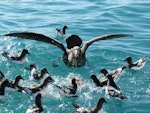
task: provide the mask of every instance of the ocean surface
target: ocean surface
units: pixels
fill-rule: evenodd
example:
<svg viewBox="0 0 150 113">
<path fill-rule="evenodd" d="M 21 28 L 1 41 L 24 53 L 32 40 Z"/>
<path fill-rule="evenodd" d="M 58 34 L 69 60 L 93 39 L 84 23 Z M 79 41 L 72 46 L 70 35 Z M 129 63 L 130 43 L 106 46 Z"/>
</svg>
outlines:
<svg viewBox="0 0 150 113">
<path fill-rule="evenodd" d="M 28 61 L 23 64 L 15 64 L 6 60 L 1 54 L 0 57 L 0 69 L 8 79 L 14 80 L 19 73 L 25 80 L 20 82 L 20 86 L 29 86 L 35 82 L 29 80 L 30 72 L 24 68 L 27 67 L 32 63 L 36 63 L 39 69 L 46 67 L 48 70 L 51 77 L 55 79 L 55 84 L 62 85 L 69 85 L 72 78 L 84 78 L 84 83 L 79 86 L 77 94 L 79 98 L 67 97 L 62 95 L 58 89 L 52 84 L 49 85 L 42 98 L 42 102 L 44 110 L 44 113 L 71 113 L 75 108 L 70 104 L 73 102 L 85 107 L 91 108 L 95 106 L 98 99 L 102 97 L 106 99 L 107 104 L 104 103 L 100 113 L 150 113 L 150 64 L 149 60 L 150 56 L 150 0 L 71 0 L 19 0 L 4 0 L 0 2 L 0 52 L 6 51 L 12 53 L 18 53 L 24 48 L 28 49 L 30 53 L 27 57 Z M 134 35 L 131 37 L 108 40 L 96 42 L 91 45 L 86 52 L 87 62 L 85 66 L 78 68 L 70 68 L 65 65 L 61 59 L 63 53 L 60 49 L 53 45 L 41 42 L 2 36 L 9 32 L 22 32 L 27 31 L 40 33 L 56 39 L 62 42 L 66 47 L 65 39 L 72 34 L 77 34 L 83 39 L 83 43 L 95 37 L 108 34 L 124 33 Z M 128 99 L 120 100 L 108 97 L 105 93 L 104 88 L 97 88 L 89 78 L 91 73 L 95 73 L 99 79 L 104 76 L 98 73 L 100 69 L 104 68 L 111 70 L 121 67 L 127 63 L 123 60 L 128 56 L 132 56 L 134 62 L 135 61 L 144 56 L 148 56 L 148 61 L 143 69 L 135 71 L 127 69 L 116 83 L 121 89 L 123 94 L 128 97 Z M 25 113 L 29 106 L 34 105 L 34 96 L 17 92 L 7 91 L 6 89 L 6 94 L 4 98 L 0 100 L 0 113 Z M 56 32 L 56 28 L 61 28 L 66 24 L 68 27 L 65 37 L 57 37 Z M 56 67 L 52 64 L 58 65 Z"/>
</svg>

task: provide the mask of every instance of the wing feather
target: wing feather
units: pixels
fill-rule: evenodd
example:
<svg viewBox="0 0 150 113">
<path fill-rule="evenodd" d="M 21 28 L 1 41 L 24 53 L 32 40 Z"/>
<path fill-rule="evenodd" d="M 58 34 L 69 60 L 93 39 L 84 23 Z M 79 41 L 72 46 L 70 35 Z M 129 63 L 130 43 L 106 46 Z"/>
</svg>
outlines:
<svg viewBox="0 0 150 113">
<path fill-rule="evenodd" d="M 61 50 L 65 52 L 66 50 L 63 44 L 60 42 L 54 39 L 49 37 L 42 34 L 30 32 L 18 32 L 16 33 L 10 33 L 3 35 L 5 36 L 16 37 L 20 38 L 33 40 L 40 41 L 44 42 L 49 43 L 56 46 L 61 49 Z"/>
<path fill-rule="evenodd" d="M 85 52 L 89 46 L 93 43 L 97 41 L 106 40 L 108 40 L 116 38 L 128 37 L 132 37 L 132 35 L 126 34 L 111 34 L 109 35 L 99 36 L 92 39 L 88 41 L 83 45 L 82 50 L 83 51 Z"/>
</svg>

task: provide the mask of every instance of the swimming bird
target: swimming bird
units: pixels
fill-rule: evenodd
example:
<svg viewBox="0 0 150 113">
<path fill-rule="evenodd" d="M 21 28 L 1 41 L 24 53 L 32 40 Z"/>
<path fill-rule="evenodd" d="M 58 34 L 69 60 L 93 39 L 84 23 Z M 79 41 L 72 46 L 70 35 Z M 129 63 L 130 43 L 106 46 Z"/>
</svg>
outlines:
<svg viewBox="0 0 150 113">
<path fill-rule="evenodd" d="M 91 108 L 84 108 L 74 103 L 71 104 L 77 109 L 71 113 L 99 113 L 99 112 L 102 108 L 103 103 L 107 102 L 106 101 L 104 98 L 100 98 L 97 103 L 95 107 Z"/>
<path fill-rule="evenodd" d="M 107 80 L 108 82 L 107 78 L 104 78 L 99 80 L 96 76 L 95 74 L 91 74 L 90 77 L 94 83 L 97 87 L 102 87 L 107 85 Z"/>
<path fill-rule="evenodd" d="M 23 92 L 24 94 L 24 88 L 23 87 L 19 85 L 20 80 L 24 80 L 21 75 L 18 75 L 16 76 L 14 81 L 10 80 L 8 80 L 8 86 L 7 84 L 8 89 L 15 91 Z"/>
<path fill-rule="evenodd" d="M 122 95 L 121 89 L 117 86 L 113 79 L 111 74 L 108 75 L 107 73 L 108 82 L 107 80 L 107 85 L 105 89 L 106 94 L 112 97 L 114 97 L 120 100 L 126 99 L 127 97 Z"/>
<path fill-rule="evenodd" d="M 50 77 L 48 77 L 46 78 L 45 79 L 42 83 L 35 85 L 33 85 L 29 87 L 24 87 L 24 91 L 29 94 L 32 95 L 32 94 L 35 95 L 40 92 L 44 90 L 46 87 L 47 89 L 48 83 L 53 82 L 55 81 Z"/>
<path fill-rule="evenodd" d="M 132 60 L 131 56 L 129 56 L 124 60 L 127 61 L 127 66 L 131 69 L 135 70 L 139 70 L 143 68 L 145 65 L 147 61 L 147 58 L 145 57 L 143 57 L 133 63 Z"/>
<path fill-rule="evenodd" d="M 74 77 L 71 82 L 71 86 L 62 86 L 54 85 L 62 91 L 62 92 L 68 96 L 76 97 L 77 87 L 76 79 Z"/>
<path fill-rule="evenodd" d="M 123 66 L 123 67 L 118 68 L 114 70 L 109 71 L 109 72 L 104 68 L 100 70 L 100 73 L 103 73 L 106 78 L 107 74 L 112 75 L 112 77 L 114 80 L 114 81 L 118 80 L 118 79 L 122 74 L 124 70 L 125 70 L 127 66 Z"/>
<path fill-rule="evenodd" d="M 12 54 L 5 51 L 2 53 L 2 57 L 3 56 L 8 60 L 14 63 L 21 64 L 25 63 L 26 61 L 26 56 L 25 58 L 26 54 L 30 54 L 29 53 L 27 49 L 23 49 L 20 54 Z"/>
<path fill-rule="evenodd" d="M 1 76 L 0 79 L 0 83 L 1 83 L 5 80 L 7 79 L 8 82 L 7 87 L 7 89 L 15 90 L 16 91 L 23 92 L 23 86 L 22 88 L 19 84 L 19 82 L 22 78 L 23 81 L 23 79 L 21 75 L 17 75 L 14 81 L 10 80 L 9 81 L 1 71 L 0 72 Z"/>
<path fill-rule="evenodd" d="M 65 27 L 64 25 L 62 29 L 60 29 L 56 28 L 56 32 L 58 37 L 62 37 L 66 35 L 66 29 L 68 29 L 68 28 L 65 24 Z"/>
<path fill-rule="evenodd" d="M 30 79 L 33 80 L 39 81 L 41 82 L 48 76 L 46 75 L 50 73 L 48 71 L 47 68 L 42 68 L 41 71 L 38 71 L 36 64 L 34 63 L 35 64 L 31 64 L 29 70 L 31 70 L 31 75 Z"/>
<path fill-rule="evenodd" d="M 35 98 L 35 102 L 33 106 L 29 107 L 26 112 L 27 113 L 42 113 L 44 111 L 41 101 L 42 95 L 39 93 L 38 93 Z"/>
<path fill-rule="evenodd" d="M 63 52 L 62 58 L 63 62 L 69 67 L 75 67 L 73 68 L 84 66 L 86 62 L 86 50 L 87 50 L 89 46 L 95 42 L 103 40 L 107 40 L 115 38 L 128 37 L 132 36 L 133 35 L 123 34 L 113 34 L 101 36 L 99 36 L 88 41 L 83 44 L 82 45 L 82 40 L 78 35 L 74 35 L 76 34 L 69 36 L 66 40 L 67 45 L 66 49 L 65 46 L 60 42 L 59 41 L 49 37 L 42 34 L 30 32 L 20 32 L 18 33 L 10 33 L 3 35 L 6 36 L 11 36 L 26 39 L 35 40 L 44 42 L 49 43 L 56 46 L 61 49 L 64 53 Z"/>
<path fill-rule="evenodd" d="M 5 88 L 6 88 L 8 84 L 8 80 L 7 79 L 3 81 L 0 86 L 0 99 L 4 98 L 5 94 Z"/>
</svg>

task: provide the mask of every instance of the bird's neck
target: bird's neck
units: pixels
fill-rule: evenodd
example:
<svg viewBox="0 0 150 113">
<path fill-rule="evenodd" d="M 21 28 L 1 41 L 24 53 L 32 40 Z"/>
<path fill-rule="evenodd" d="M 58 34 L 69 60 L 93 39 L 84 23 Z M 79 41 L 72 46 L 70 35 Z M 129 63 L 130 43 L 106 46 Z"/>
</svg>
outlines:
<svg viewBox="0 0 150 113">
<path fill-rule="evenodd" d="M 98 86 L 100 86 L 101 83 L 100 82 L 96 77 L 94 80 L 93 78 L 94 83 Z"/>
<path fill-rule="evenodd" d="M 129 67 L 133 65 L 132 60 L 130 59 L 126 62 L 128 62 Z"/>
<path fill-rule="evenodd" d="M 36 106 L 40 108 L 41 106 L 42 108 L 41 99 L 37 99 L 35 102 L 36 105 L 38 105 Z"/>
<path fill-rule="evenodd" d="M 40 87 L 42 88 L 47 86 L 48 84 L 47 80 L 46 82 L 45 80 L 41 85 Z"/>
<path fill-rule="evenodd" d="M 77 84 L 75 83 L 73 83 L 73 87 L 76 91 L 77 87 Z"/>
<path fill-rule="evenodd" d="M 4 95 L 5 93 L 5 87 L 1 87 L 0 90 L 0 95 Z"/>
<path fill-rule="evenodd" d="M 20 80 L 19 79 L 15 79 L 14 85 L 18 86 L 16 85 L 18 85 Z"/>
<path fill-rule="evenodd" d="M 66 34 L 66 28 L 63 28 L 62 33 L 63 35 Z"/>
<path fill-rule="evenodd" d="M 109 85 L 117 89 L 118 89 L 118 88 L 114 81 L 112 77 L 108 79 L 108 83 L 109 81 L 108 85 Z"/>
<path fill-rule="evenodd" d="M 101 108 L 102 108 L 102 104 L 98 104 L 100 105 L 96 105 L 92 110 L 92 113 L 98 113 Z"/>
<path fill-rule="evenodd" d="M 25 53 L 21 53 L 19 57 L 20 59 L 24 58 L 26 54 Z"/>
</svg>

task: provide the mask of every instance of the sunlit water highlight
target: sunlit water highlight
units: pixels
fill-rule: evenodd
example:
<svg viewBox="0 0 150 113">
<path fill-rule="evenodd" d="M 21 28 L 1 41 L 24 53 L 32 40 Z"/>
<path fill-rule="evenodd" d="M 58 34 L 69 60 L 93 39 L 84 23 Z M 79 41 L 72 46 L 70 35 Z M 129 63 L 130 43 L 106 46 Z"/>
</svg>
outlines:
<svg viewBox="0 0 150 113">
<path fill-rule="evenodd" d="M 149 59 L 144 68 L 138 71 L 133 71 L 127 68 L 117 83 L 121 88 L 123 92 L 128 98 L 128 99 L 122 101 L 111 98 L 105 95 L 104 89 L 95 87 L 95 86 L 89 78 L 91 73 L 95 73 L 99 79 L 104 76 L 98 74 L 99 70 L 103 68 L 110 70 L 123 66 L 125 64 L 124 59 L 128 56 L 132 56 L 134 61 L 144 56 L 150 57 L 150 41 L 149 37 L 150 21 L 150 13 L 149 8 L 150 4 L 150 0 L 139 0 L 135 1 L 131 0 L 123 1 L 125 0 L 106 0 L 102 1 L 96 0 L 92 1 L 86 0 L 82 1 L 54 0 L 45 1 L 33 0 L 23 0 L 19 1 L 15 0 L 11 1 L 7 0 L 0 2 L 0 51 L 8 51 L 12 53 L 18 53 L 24 48 L 28 49 L 31 54 L 28 56 L 28 62 L 22 65 L 18 65 L 7 61 L 4 57 L 0 56 L 1 59 L 0 64 L 0 69 L 6 76 L 8 78 L 13 80 L 17 74 L 21 74 L 25 80 L 20 83 L 23 86 L 28 86 L 34 82 L 29 80 L 30 73 L 31 72 L 23 68 L 28 66 L 32 63 L 36 63 L 39 69 L 46 67 L 51 75 L 55 80 L 55 84 L 62 85 L 69 85 L 72 77 L 84 78 L 84 84 L 80 85 L 77 94 L 79 98 L 70 98 L 63 96 L 53 84 L 49 84 L 48 88 L 44 93 L 45 95 L 42 99 L 44 110 L 45 113 L 71 113 L 74 109 L 70 102 L 74 102 L 85 107 L 94 107 L 98 99 L 102 97 L 106 98 L 107 104 L 104 104 L 101 113 L 149 113 L 150 109 L 150 83 L 150 66 Z M 132 34 L 135 37 L 129 38 L 125 38 L 99 42 L 95 43 L 89 47 L 86 53 L 88 62 L 84 67 L 73 69 L 68 67 L 62 62 L 60 57 L 63 51 L 52 45 L 34 41 L 4 37 L 3 34 L 10 32 L 14 32 L 29 31 L 41 33 L 51 37 L 56 38 L 55 28 L 60 28 L 64 25 L 68 26 L 66 37 L 70 36 L 72 34 L 77 34 L 82 38 L 84 42 L 94 37 L 107 34 L 122 33 Z M 33 105 L 34 101 L 34 97 L 27 94 L 16 92 L 7 91 L 4 99 L 0 100 L 0 113 L 24 113 L 29 106 Z M 52 67 L 53 62 L 59 66 L 57 67 Z M 61 38 L 60 40 L 65 44 L 65 39 Z"/>
</svg>

